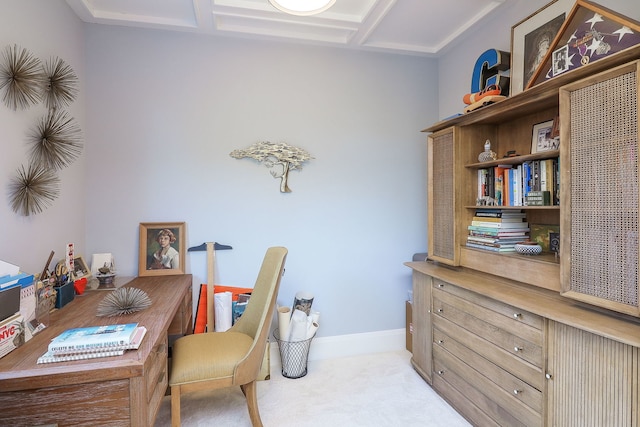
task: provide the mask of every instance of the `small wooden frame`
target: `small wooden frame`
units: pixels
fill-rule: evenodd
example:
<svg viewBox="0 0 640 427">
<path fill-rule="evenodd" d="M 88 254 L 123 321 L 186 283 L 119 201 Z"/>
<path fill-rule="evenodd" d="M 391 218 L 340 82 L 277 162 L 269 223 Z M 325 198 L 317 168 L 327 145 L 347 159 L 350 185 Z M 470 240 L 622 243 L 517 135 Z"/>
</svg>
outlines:
<svg viewBox="0 0 640 427">
<path fill-rule="evenodd" d="M 139 237 L 139 276 L 152 276 L 185 274 L 186 230 L 186 226 L 185 222 L 168 222 L 166 223 L 156 222 L 154 223 L 140 223 Z"/>
<path fill-rule="evenodd" d="M 88 265 L 82 256 L 75 256 L 74 259 L 73 269 L 74 271 L 74 279 L 76 280 L 80 279 L 85 278 L 89 279 L 91 275 L 91 271 L 88 266 Z"/>
<path fill-rule="evenodd" d="M 559 139 L 554 139 L 552 136 L 554 125 L 554 120 L 552 120 L 539 123 L 534 125 L 532 133 L 531 154 L 547 151 L 558 150 L 559 148 Z"/>
</svg>

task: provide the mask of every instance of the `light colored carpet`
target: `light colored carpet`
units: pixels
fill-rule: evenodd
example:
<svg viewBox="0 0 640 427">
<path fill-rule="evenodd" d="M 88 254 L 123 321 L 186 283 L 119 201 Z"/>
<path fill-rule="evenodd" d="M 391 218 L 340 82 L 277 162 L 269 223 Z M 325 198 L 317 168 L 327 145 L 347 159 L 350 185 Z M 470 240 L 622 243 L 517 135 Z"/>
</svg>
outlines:
<svg viewBox="0 0 640 427">
<path fill-rule="evenodd" d="M 444 426 L 448 427 L 469 426 L 467 422 L 428 386 L 410 365 L 410 352 L 399 351 L 327 360 L 308 361 L 308 375 L 298 379 L 289 379 L 282 376 L 278 363 L 272 363 L 271 380 L 258 382 L 258 401 L 263 424 L 267 427 L 341 427 Z M 239 387 L 222 390 L 188 394 L 182 398 L 182 427 L 206 426 L 235 427 L 251 427 L 245 401 Z M 170 426 L 170 397 L 166 396 L 163 400 L 154 427 Z"/>
</svg>

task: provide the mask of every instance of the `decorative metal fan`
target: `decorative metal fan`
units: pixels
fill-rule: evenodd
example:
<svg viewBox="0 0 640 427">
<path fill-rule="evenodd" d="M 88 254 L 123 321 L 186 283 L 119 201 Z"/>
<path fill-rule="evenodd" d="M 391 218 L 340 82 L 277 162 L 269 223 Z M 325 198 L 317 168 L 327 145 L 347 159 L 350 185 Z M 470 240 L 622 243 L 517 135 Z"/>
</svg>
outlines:
<svg viewBox="0 0 640 427">
<path fill-rule="evenodd" d="M 59 196 L 59 187 L 60 181 L 54 170 L 37 165 L 30 164 L 27 170 L 22 166 L 17 171 L 17 176 L 11 179 L 9 186 L 10 197 L 10 201 L 13 211 L 24 216 L 40 213 L 47 207 Z"/>
<path fill-rule="evenodd" d="M 14 110 L 21 109 L 27 109 L 33 104 L 40 102 L 43 80 L 43 74 L 41 70 L 41 62 L 25 49 L 15 45 L 6 48 L 4 54 L 4 63 L 0 65 L 0 89 L 4 89 L 3 102 L 10 108 Z"/>
<path fill-rule="evenodd" d="M 81 133 L 80 129 L 73 118 L 70 117 L 63 111 L 56 109 L 48 111 L 47 115 L 43 118 L 29 137 L 31 145 L 30 154 L 32 162 L 57 170 L 66 167 L 79 157 L 82 151 L 83 145 L 81 139 Z"/>
<path fill-rule="evenodd" d="M 44 104 L 50 109 L 62 107 L 70 105 L 75 99 L 78 93 L 78 78 L 73 69 L 63 60 L 59 58 L 51 59 L 44 64 L 43 69 L 44 72 L 43 99 Z"/>
<path fill-rule="evenodd" d="M 99 304 L 97 308 L 97 316 L 104 317 L 110 317 L 133 313 L 148 308 L 151 304 L 151 300 L 145 292 L 137 288 L 122 287 L 110 292 Z"/>
</svg>

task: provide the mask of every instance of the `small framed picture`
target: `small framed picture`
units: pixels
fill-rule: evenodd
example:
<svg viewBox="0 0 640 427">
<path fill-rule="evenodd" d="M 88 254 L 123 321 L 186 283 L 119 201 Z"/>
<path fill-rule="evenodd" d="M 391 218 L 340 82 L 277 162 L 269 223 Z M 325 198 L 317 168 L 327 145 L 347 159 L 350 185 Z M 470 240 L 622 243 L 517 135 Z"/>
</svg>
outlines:
<svg viewBox="0 0 640 427">
<path fill-rule="evenodd" d="M 75 280 L 85 278 L 89 279 L 91 275 L 91 272 L 86 262 L 82 256 L 75 256 L 73 260 L 73 264 L 74 276 Z"/>
<path fill-rule="evenodd" d="M 539 152 L 550 151 L 559 149 L 559 138 L 552 138 L 554 123 L 554 119 L 534 125 L 533 128 L 532 137 L 531 154 Z"/>
<path fill-rule="evenodd" d="M 185 258 L 186 246 L 186 236 L 185 232 L 186 226 L 184 222 L 175 222 L 157 223 L 140 223 L 139 236 L 139 276 L 151 276 L 185 274 Z"/>
</svg>

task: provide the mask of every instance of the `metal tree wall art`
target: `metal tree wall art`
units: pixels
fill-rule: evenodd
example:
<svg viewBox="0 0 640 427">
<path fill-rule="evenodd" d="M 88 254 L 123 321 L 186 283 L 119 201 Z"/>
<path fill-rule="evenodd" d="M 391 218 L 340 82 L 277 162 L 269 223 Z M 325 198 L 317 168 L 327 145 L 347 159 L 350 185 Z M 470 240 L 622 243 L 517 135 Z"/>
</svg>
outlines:
<svg viewBox="0 0 640 427">
<path fill-rule="evenodd" d="M 51 59 L 44 64 L 43 69 L 44 74 L 43 97 L 44 104 L 50 109 L 62 107 L 70 105 L 75 99 L 78 93 L 78 78 L 73 69 L 63 60 L 59 58 Z"/>
<path fill-rule="evenodd" d="M 27 170 L 23 166 L 17 170 L 17 176 L 11 179 L 9 186 L 10 200 L 11 206 L 14 212 L 26 216 L 39 213 L 49 206 L 53 200 L 57 198 L 59 194 L 59 179 L 54 170 L 31 164 Z"/>
<path fill-rule="evenodd" d="M 47 115 L 41 119 L 40 123 L 36 127 L 29 136 L 31 162 L 58 170 L 67 166 L 73 162 L 82 152 L 81 132 L 74 119 L 68 116 L 64 111 L 54 109 L 48 111 Z"/>
<path fill-rule="evenodd" d="M 39 102 L 41 98 L 41 91 L 43 80 L 43 75 L 41 69 L 41 62 L 25 49 L 14 45 L 6 48 L 3 54 L 4 61 L 0 66 L 0 89 L 4 89 L 3 102 L 10 108 L 14 110 L 21 109 L 28 109 L 31 105 Z"/>
<path fill-rule="evenodd" d="M 284 193 L 292 192 L 288 186 L 288 173 L 292 170 L 301 170 L 304 162 L 313 159 L 311 155 L 303 149 L 291 146 L 285 143 L 275 143 L 264 141 L 256 143 L 245 149 L 238 149 L 231 152 L 230 156 L 237 159 L 248 157 L 256 160 L 261 163 L 264 163 L 266 167 L 271 168 L 275 166 L 282 166 L 282 171 L 272 170 L 270 172 L 273 178 L 281 178 L 280 191 Z"/>
</svg>

